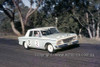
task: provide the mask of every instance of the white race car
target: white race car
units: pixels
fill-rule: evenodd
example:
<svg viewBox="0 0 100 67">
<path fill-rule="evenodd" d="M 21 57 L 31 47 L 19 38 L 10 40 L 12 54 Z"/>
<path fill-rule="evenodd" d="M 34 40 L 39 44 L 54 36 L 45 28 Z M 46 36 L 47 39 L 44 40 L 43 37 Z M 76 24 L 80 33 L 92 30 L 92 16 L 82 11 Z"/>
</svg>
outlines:
<svg viewBox="0 0 100 67">
<path fill-rule="evenodd" d="M 49 50 L 47 51 L 51 53 L 54 52 L 56 51 L 54 50 L 63 49 L 63 47 L 66 47 L 70 45 L 74 45 L 78 44 L 78 39 L 76 34 L 74 33 L 60 33 L 57 29 L 56 27 L 41 27 L 43 28 L 39 28 L 29 29 L 26 34 L 26 35 L 22 37 L 18 37 L 19 44 L 24 46 L 26 48 L 24 49 L 35 48 L 44 49 Z"/>
</svg>

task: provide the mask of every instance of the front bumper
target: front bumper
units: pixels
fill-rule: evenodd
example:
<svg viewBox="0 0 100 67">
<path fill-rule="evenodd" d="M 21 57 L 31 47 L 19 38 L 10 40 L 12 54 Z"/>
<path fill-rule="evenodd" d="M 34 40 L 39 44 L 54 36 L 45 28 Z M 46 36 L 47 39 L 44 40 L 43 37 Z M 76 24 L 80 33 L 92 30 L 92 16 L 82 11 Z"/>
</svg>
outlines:
<svg viewBox="0 0 100 67">
<path fill-rule="evenodd" d="M 55 46 L 55 50 L 64 48 L 65 47 L 72 45 L 74 45 L 78 44 L 78 40 L 68 43 L 63 43 L 65 44 Z"/>
</svg>

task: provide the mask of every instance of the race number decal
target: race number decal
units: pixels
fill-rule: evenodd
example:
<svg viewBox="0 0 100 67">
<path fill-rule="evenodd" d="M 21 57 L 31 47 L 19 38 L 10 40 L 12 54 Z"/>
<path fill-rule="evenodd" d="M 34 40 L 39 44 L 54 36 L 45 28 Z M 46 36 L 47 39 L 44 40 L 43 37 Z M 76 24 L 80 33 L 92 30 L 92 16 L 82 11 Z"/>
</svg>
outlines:
<svg viewBox="0 0 100 67">
<path fill-rule="evenodd" d="M 37 40 L 36 39 L 35 44 L 38 48 L 39 46 L 39 41 Z"/>
</svg>

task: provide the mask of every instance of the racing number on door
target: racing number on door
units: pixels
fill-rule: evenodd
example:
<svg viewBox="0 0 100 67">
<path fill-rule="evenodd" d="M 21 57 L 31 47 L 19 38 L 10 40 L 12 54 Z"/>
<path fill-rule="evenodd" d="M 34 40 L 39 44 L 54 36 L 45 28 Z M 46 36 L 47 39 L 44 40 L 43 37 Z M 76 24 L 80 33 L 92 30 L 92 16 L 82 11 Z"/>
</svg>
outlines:
<svg viewBox="0 0 100 67">
<path fill-rule="evenodd" d="M 39 46 L 39 41 L 37 40 L 36 39 L 35 44 L 38 48 Z"/>
</svg>

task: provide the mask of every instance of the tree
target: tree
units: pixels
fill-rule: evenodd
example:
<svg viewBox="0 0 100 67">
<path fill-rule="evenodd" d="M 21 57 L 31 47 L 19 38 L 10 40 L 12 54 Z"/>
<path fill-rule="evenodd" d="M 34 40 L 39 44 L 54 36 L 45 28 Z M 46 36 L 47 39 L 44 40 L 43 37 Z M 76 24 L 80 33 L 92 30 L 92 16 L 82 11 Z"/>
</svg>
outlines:
<svg viewBox="0 0 100 67">
<path fill-rule="evenodd" d="M 99 18 L 98 14 L 97 14 L 97 8 L 96 8 L 96 5 L 94 4 L 94 2 L 91 1 L 83 1 L 83 2 L 81 2 L 81 4 L 75 4 L 72 13 L 73 13 L 73 17 L 79 22 L 80 25 L 83 27 L 88 31 L 88 34 L 89 34 L 90 38 L 95 38 L 96 37 L 99 38 L 99 27 L 100 27 L 98 22 L 96 20 L 99 20 L 95 18 Z M 78 6 L 78 9 L 75 6 Z M 79 3 L 79 2 L 78 3 Z M 96 14 L 96 15 L 95 14 Z M 97 16 L 96 15 L 97 15 Z M 97 16 L 98 16 L 98 17 Z M 96 27 L 97 26 L 97 27 Z"/>
<path fill-rule="evenodd" d="M 72 14 L 71 13 L 72 3 L 75 1 L 73 0 L 45 0 L 44 3 L 45 1 L 44 6 L 42 9 L 46 14 L 47 18 L 49 18 L 47 17 L 51 15 L 51 18 L 54 20 L 49 24 L 51 24 L 52 22 L 53 26 L 57 26 L 61 31 L 66 32 L 75 32 L 75 34 L 78 29 L 78 23 L 76 23 L 73 19 L 72 17 L 71 19 Z M 58 21 L 56 25 L 55 24 L 55 19 L 57 16 L 58 20 Z M 75 25 L 77 26 L 74 26 Z"/>
<path fill-rule="evenodd" d="M 53 17 L 58 17 L 58 27 L 66 29 L 65 31 L 68 30 L 66 31 L 71 30 L 69 31 L 73 30 L 74 31 L 75 28 L 73 27 L 73 28 L 70 27 L 76 24 L 76 26 L 74 27 L 78 27 L 76 29 L 79 29 L 80 27 L 80 30 L 84 30 L 85 32 L 82 33 L 86 34 L 84 33 L 87 32 L 89 33 L 85 35 L 89 35 L 90 38 L 94 38 L 97 37 L 97 39 L 100 35 L 99 33 L 100 29 L 99 30 L 100 26 L 99 19 L 100 10 L 99 12 L 100 8 L 100 1 L 98 0 L 45 0 L 44 6 L 45 5 L 43 8 L 43 11 L 48 15 L 52 14 Z M 71 16 L 74 20 L 73 23 L 71 20 L 67 20 L 70 19 Z M 78 24 L 75 23 L 78 22 Z M 75 30 L 75 32 L 76 31 L 78 30 Z M 98 6 L 98 10 L 97 8 Z"/>
<path fill-rule="evenodd" d="M 11 26 L 14 33 L 19 36 L 21 35 L 19 31 L 15 28 L 14 22 L 15 14 L 14 16 L 15 12 L 15 9 L 11 0 L 4 0 L 0 1 L 1 2 L 0 5 L 1 10 L 9 17 Z M 9 5 L 9 8 L 6 7 L 6 5 Z M 4 6 L 5 4 L 5 8 Z"/>
<path fill-rule="evenodd" d="M 30 6 L 28 12 L 27 12 L 25 17 L 24 18 L 21 12 L 21 8 L 20 10 L 19 4 L 21 0 L 16 0 L 18 1 L 12 0 L 14 4 L 18 11 L 19 17 L 21 23 L 22 29 L 22 33 L 24 36 L 25 32 L 25 26 L 27 23 L 29 16 L 35 12 L 39 7 L 41 3 L 42 0 L 38 1 L 40 0 L 36 0 L 37 4 L 37 7 L 34 9 L 32 9 L 32 4 L 33 6 L 34 2 L 33 0 L 29 0 L 30 2 Z"/>
<path fill-rule="evenodd" d="M 100 36 L 100 0 L 93 0 L 93 3 L 96 5 L 97 11 L 95 16 L 97 16 L 97 26 L 96 35 L 97 33 L 96 38 L 99 38 Z"/>
<path fill-rule="evenodd" d="M 22 10 L 23 10 L 20 6 L 20 4 L 22 0 L 7 0 L 6 2 L 10 4 L 12 8 L 8 9 L 1 5 L 2 10 L 5 12 L 10 19 L 12 19 L 14 24 L 12 24 L 13 29 L 15 29 L 15 33 L 17 31 L 18 33 L 16 34 L 21 34 L 19 35 L 25 34 L 26 29 L 26 25 L 27 27 L 28 25 L 32 27 L 33 25 L 33 27 L 46 26 L 55 26 L 55 22 L 56 22 L 55 18 L 59 18 L 57 20 L 56 26 L 62 31 L 67 32 L 73 32 L 77 33 L 81 32 L 81 30 L 85 32 L 82 32 L 82 33 L 91 38 L 99 38 L 100 34 L 99 35 L 100 31 L 100 17 L 99 19 L 100 15 L 100 1 L 98 0 L 42 0 L 44 1 L 40 0 L 29 0 L 30 2 L 30 7 L 28 7 L 27 12 L 24 12 L 23 14 Z M 15 20 L 16 10 L 17 10 L 21 26 L 22 30 L 22 32 L 19 32 L 14 25 L 15 25 L 15 21 L 13 20 Z M 34 4 L 37 4 L 36 8 L 32 8 L 33 3 Z M 41 3 L 41 7 L 40 9 L 39 7 L 40 5 Z M 39 9 L 40 10 L 36 10 L 38 9 L 39 8 Z M 10 1 L 11 3 L 8 2 Z M 28 23 L 29 22 L 31 23 Z"/>
<path fill-rule="evenodd" d="M 25 27 L 28 21 L 29 16 L 35 12 L 39 7 L 42 1 L 43 0 L 35 0 L 35 3 L 37 3 L 37 7 L 33 9 L 32 6 L 34 3 L 34 1 L 33 0 L 29 0 L 30 2 L 30 6 L 28 12 L 23 15 L 21 11 L 20 5 L 21 1 L 22 0 L 5 0 L 4 2 L 8 4 L 6 5 L 11 5 L 9 6 L 13 8 L 5 8 L 3 5 L 5 4 L 0 4 L 0 7 L 5 14 L 10 18 L 11 22 L 10 24 L 11 24 L 13 30 L 16 35 L 20 36 L 25 34 Z M 22 31 L 22 33 L 16 29 L 14 24 L 15 14 L 15 9 L 19 10 L 18 11 L 18 13 L 21 25 Z"/>
</svg>

